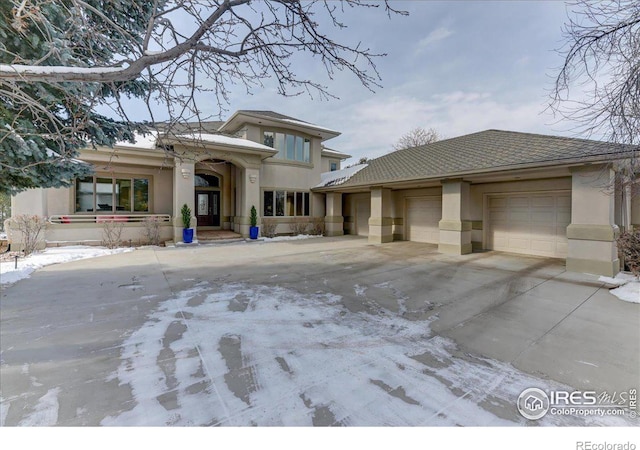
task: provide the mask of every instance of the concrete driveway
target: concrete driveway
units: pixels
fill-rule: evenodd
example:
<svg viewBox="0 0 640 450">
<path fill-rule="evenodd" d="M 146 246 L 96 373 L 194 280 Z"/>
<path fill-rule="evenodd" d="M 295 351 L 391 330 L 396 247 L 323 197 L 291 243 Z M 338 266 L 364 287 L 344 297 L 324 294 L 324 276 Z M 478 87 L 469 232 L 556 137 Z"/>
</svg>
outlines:
<svg viewBox="0 0 640 450">
<path fill-rule="evenodd" d="M 566 272 L 562 261 L 489 252 L 457 257 L 438 254 L 434 246 L 404 242 L 372 246 L 362 238 L 342 237 L 280 242 L 173 248 L 145 248 L 129 253 L 47 267 L 1 292 L 0 425 L 482 425 L 638 425 L 633 411 L 625 410 L 621 416 L 548 415 L 538 421 L 527 421 L 516 410 L 517 396 L 526 388 L 626 393 L 640 384 L 640 305 L 619 301 L 593 276 Z"/>
</svg>

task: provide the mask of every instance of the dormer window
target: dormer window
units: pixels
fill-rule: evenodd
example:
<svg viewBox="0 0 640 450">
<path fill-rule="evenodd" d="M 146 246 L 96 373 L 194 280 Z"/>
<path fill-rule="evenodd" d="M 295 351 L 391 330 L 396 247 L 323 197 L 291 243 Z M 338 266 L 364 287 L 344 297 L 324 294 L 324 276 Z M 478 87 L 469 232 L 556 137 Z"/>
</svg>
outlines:
<svg viewBox="0 0 640 450">
<path fill-rule="evenodd" d="M 273 158 L 310 163 L 310 150 L 311 140 L 297 135 L 283 133 L 271 131 L 265 131 L 263 134 L 263 144 L 279 151 Z"/>
</svg>

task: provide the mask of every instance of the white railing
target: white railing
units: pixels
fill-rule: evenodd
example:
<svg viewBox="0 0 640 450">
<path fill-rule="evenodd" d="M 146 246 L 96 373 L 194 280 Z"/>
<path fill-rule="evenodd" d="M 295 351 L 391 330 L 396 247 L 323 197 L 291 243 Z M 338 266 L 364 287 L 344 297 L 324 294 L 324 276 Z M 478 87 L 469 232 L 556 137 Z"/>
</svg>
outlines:
<svg viewBox="0 0 640 450">
<path fill-rule="evenodd" d="M 113 221 L 115 222 L 132 223 L 138 223 L 143 222 L 148 218 L 154 218 L 161 223 L 171 223 L 171 216 L 168 214 L 133 214 L 129 215 L 123 214 L 102 214 L 98 215 L 78 214 L 68 215 L 55 215 L 49 216 L 48 221 L 53 224 L 65 224 L 88 223 L 101 223 Z"/>
</svg>

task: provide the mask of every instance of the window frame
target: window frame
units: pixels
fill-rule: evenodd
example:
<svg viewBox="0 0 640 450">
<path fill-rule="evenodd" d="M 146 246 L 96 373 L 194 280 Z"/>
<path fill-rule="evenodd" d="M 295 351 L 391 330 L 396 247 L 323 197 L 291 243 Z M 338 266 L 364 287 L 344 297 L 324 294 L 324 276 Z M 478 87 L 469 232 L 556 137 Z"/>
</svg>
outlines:
<svg viewBox="0 0 640 450">
<path fill-rule="evenodd" d="M 311 217 L 311 196 L 309 191 L 298 190 L 294 189 L 264 189 L 262 192 L 262 205 L 263 217 L 279 218 Z M 272 203 L 270 208 L 268 208 L 267 197 L 270 197 Z M 287 214 L 289 211 L 293 211 L 293 215 Z M 293 203 L 289 203 L 289 199 L 293 199 Z M 298 205 L 301 199 L 303 205 Z M 272 214 L 266 214 L 269 210 Z M 297 213 L 301 211 L 301 216 Z"/>
<path fill-rule="evenodd" d="M 274 129 L 262 129 L 262 144 L 278 151 L 278 153 L 272 157 L 278 160 L 287 161 L 305 164 L 311 164 L 311 138 L 304 136 L 305 135 L 281 131 Z"/>
<path fill-rule="evenodd" d="M 88 177 L 80 178 L 75 178 L 73 186 L 73 197 L 72 202 L 75 214 L 107 214 L 111 215 L 116 214 L 149 214 L 152 210 L 151 200 L 152 196 L 152 176 L 148 175 L 143 175 L 121 174 L 117 173 L 111 174 L 103 174 L 97 173 Z M 139 181 L 146 181 L 146 210 L 136 210 L 136 187 Z M 91 180 L 91 192 L 83 192 L 91 196 L 91 208 L 80 207 L 79 196 L 81 192 L 79 188 L 79 183 L 84 183 L 89 184 L 89 177 Z M 123 209 L 120 204 L 116 187 L 122 181 L 128 181 L 129 194 L 124 203 L 128 203 L 129 209 Z M 110 199 L 105 199 L 111 209 L 101 208 L 100 204 L 104 205 L 99 196 L 108 197 L 108 193 L 101 193 L 97 192 L 97 188 L 98 184 L 108 185 L 106 182 L 98 183 L 98 180 L 107 180 L 111 180 L 111 190 Z"/>
</svg>

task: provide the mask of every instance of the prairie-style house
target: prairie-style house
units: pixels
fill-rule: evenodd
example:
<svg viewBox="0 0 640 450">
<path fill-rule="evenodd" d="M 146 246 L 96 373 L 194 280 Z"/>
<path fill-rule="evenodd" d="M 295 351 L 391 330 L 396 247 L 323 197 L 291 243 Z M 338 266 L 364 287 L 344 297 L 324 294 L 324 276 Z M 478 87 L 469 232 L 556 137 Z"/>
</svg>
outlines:
<svg viewBox="0 0 640 450">
<path fill-rule="evenodd" d="M 341 164 L 349 155 L 327 148 L 324 143 L 341 133 L 271 111 L 238 110 L 226 121 L 202 123 L 182 133 L 154 135 L 136 144 L 82 151 L 80 159 L 95 166 L 95 174 L 66 189 L 32 189 L 13 197 L 13 214 L 36 214 L 48 217 L 49 222 L 44 239 L 49 243 L 100 241 L 104 220 L 121 220 L 124 224 L 124 239 L 140 240 L 143 218 L 152 215 L 162 220 L 162 240 L 180 241 L 182 235 L 181 206 L 186 203 L 193 210 L 195 231 L 210 230 L 231 230 L 248 237 L 250 209 L 255 205 L 260 218 L 273 218 L 279 234 L 289 233 L 292 221 L 323 219 L 327 236 L 347 234 L 366 236 L 373 245 L 401 240 L 434 244 L 443 253 L 465 254 L 484 249 L 565 259 L 568 270 L 608 275 L 618 273 L 620 266 L 615 239 L 620 230 L 640 227 L 640 196 L 632 196 L 632 185 L 615 183 L 626 163 L 628 148 L 597 141 L 496 130 L 483 131 L 391 153 L 363 164 L 341 169 Z M 172 158 L 159 145 L 172 147 Z M 18 244 L 19 236 L 14 233 L 12 240 Z"/>
</svg>

